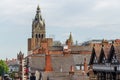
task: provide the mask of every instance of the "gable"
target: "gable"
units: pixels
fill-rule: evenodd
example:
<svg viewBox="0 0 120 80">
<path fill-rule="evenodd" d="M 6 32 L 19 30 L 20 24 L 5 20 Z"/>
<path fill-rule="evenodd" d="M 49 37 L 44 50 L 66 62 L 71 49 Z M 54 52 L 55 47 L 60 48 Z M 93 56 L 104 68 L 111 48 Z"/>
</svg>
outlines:
<svg viewBox="0 0 120 80">
<path fill-rule="evenodd" d="M 106 60 L 103 48 L 102 46 L 99 58 L 99 62 L 97 63 L 105 63 L 105 59 Z"/>
<path fill-rule="evenodd" d="M 111 62 L 114 54 L 115 54 L 115 50 L 113 45 L 112 44 L 110 51 L 109 57 L 108 58 L 108 62 Z"/>
<path fill-rule="evenodd" d="M 96 55 L 95 48 L 93 48 L 90 60 L 90 63 L 88 64 L 92 65 L 93 63 L 97 63 L 98 62 L 97 59 Z"/>
</svg>

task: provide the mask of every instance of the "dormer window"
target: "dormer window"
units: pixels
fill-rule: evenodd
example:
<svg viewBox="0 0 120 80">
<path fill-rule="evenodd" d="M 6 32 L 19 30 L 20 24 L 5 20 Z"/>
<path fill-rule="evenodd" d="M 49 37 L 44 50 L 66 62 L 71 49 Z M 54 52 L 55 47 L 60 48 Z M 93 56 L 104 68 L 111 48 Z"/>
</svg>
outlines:
<svg viewBox="0 0 120 80">
<path fill-rule="evenodd" d="M 98 63 L 96 56 L 95 55 L 94 62 L 94 63 Z"/>
<path fill-rule="evenodd" d="M 116 55 L 114 55 L 112 59 L 112 63 L 114 64 L 118 63 L 118 61 L 116 57 Z"/>
</svg>

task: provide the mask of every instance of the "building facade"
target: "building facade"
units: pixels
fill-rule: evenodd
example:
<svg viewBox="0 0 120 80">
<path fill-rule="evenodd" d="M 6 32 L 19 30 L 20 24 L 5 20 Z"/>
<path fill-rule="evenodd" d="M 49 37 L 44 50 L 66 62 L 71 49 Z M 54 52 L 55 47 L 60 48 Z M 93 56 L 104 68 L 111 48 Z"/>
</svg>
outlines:
<svg viewBox="0 0 120 80">
<path fill-rule="evenodd" d="M 94 77 L 94 79 L 100 80 L 106 80 L 108 79 L 119 80 L 119 74 L 114 70 L 119 70 L 119 61 L 117 57 L 114 53 L 116 53 L 114 49 L 113 48 L 112 41 L 114 40 L 104 40 L 106 39 L 100 40 L 95 40 L 87 42 L 81 45 L 75 44 L 77 45 L 74 45 L 72 35 L 72 33 L 70 33 L 70 35 L 68 39 L 66 40 L 64 45 L 62 44 L 58 41 L 58 43 L 53 43 L 56 42 L 52 39 L 54 38 L 46 38 L 46 34 L 45 23 L 44 19 L 42 17 L 41 11 L 39 6 L 38 5 L 35 17 L 32 23 L 32 33 L 31 38 L 28 39 L 28 52 L 27 59 L 29 59 L 29 73 L 32 73 L 32 75 L 36 75 L 37 77 L 37 79 L 46 80 L 76 80 L 74 79 L 80 80 L 85 78 L 85 80 L 89 79 L 88 78 L 87 74 L 92 68 L 92 74 L 97 77 Z M 114 46 L 119 46 L 120 44 L 120 40 L 117 39 L 113 41 L 115 42 Z M 94 47 L 92 51 L 92 48 L 94 46 L 96 47 Z M 87 64 L 90 62 L 90 65 Z M 104 47 L 100 47 L 104 45 Z M 113 69 L 114 71 L 111 70 Z M 91 54 L 92 52 L 92 56 Z M 117 65 L 117 69 L 116 67 Z M 84 78 L 83 76 L 84 74 Z"/>
<path fill-rule="evenodd" d="M 36 78 L 42 80 L 76 80 L 74 79 L 81 80 L 83 78 L 86 80 L 88 79 L 88 76 L 86 74 L 88 71 L 88 63 L 90 59 L 91 51 L 92 50 L 91 47 L 86 46 L 74 45 L 73 42 L 72 34 L 71 32 L 69 38 L 64 42 L 67 44 L 61 44 L 58 40 L 57 43 L 53 43 L 56 42 L 52 39 L 54 38 L 46 38 L 45 22 L 44 21 L 42 17 L 40 8 L 38 5 L 35 17 L 32 24 L 32 34 L 31 38 L 28 39 L 28 53 L 27 57 L 29 60 L 29 73 L 33 74 L 37 76 Z M 84 77 L 82 77 L 83 75 Z"/>
<path fill-rule="evenodd" d="M 109 44 L 107 47 L 107 45 L 99 47 L 99 48 L 94 46 L 92 52 L 92 53 L 90 61 L 90 65 L 92 70 L 90 71 L 93 71 L 94 79 L 91 77 L 91 80 L 120 80 L 120 45 L 116 45 L 116 43 L 113 44 L 109 46 Z M 96 75 L 96 79 L 95 77 Z"/>
</svg>

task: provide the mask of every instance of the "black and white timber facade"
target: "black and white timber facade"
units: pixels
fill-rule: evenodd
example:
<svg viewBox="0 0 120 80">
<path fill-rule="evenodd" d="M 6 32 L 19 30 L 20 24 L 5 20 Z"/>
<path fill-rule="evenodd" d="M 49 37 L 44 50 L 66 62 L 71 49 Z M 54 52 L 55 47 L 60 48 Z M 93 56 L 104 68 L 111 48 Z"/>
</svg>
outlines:
<svg viewBox="0 0 120 80">
<path fill-rule="evenodd" d="M 103 47 L 103 45 L 100 47 L 96 46 L 98 47 L 94 46 L 93 48 L 91 56 L 90 63 L 89 63 L 93 72 L 96 77 L 96 79 L 94 80 L 120 80 L 120 46 L 118 46 L 113 44 L 108 46 L 104 45 Z"/>
</svg>

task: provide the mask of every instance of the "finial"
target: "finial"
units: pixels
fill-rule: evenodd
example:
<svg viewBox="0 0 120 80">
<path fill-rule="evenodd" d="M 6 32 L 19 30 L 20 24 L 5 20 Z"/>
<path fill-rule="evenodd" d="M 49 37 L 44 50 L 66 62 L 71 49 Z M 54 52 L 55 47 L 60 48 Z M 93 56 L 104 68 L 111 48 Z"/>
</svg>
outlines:
<svg viewBox="0 0 120 80">
<path fill-rule="evenodd" d="M 20 54 L 22 54 L 21 49 L 19 53 Z"/>
<path fill-rule="evenodd" d="M 69 39 L 72 43 L 73 42 L 72 35 L 71 31 L 70 33 Z"/>
<path fill-rule="evenodd" d="M 38 4 L 37 9 L 37 11 L 35 12 L 40 13 L 40 8 Z"/>
<path fill-rule="evenodd" d="M 40 10 L 39 4 L 37 7 L 37 10 Z"/>
</svg>

